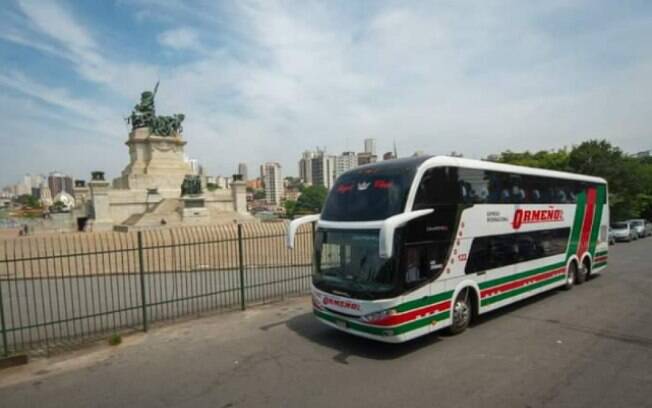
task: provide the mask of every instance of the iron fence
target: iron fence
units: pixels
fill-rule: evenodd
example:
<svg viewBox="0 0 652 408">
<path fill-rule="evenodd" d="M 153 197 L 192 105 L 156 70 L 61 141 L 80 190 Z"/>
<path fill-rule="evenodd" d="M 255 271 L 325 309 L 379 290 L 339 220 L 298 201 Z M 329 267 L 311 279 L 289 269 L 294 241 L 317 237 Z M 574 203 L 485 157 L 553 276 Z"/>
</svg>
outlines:
<svg viewBox="0 0 652 408">
<path fill-rule="evenodd" d="M 295 249 L 290 251 L 285 248 L 285 224 L 238 224 L 240 225 L 184 227 L 124 233 L 65 234 L 45 237 L 27 237 L 0 242 L 0 352 L 6 356 L 15 353 L 47 353 L 58 348 L 93 341 L 111 334 L 133 330 L 147 330 L 151 323 L 228 310 L 245 309 L 248 305 L 273 301 L 283 297 L 309 293 L 314 233 L 308 225 L 298 231 Z"/>
</svg>

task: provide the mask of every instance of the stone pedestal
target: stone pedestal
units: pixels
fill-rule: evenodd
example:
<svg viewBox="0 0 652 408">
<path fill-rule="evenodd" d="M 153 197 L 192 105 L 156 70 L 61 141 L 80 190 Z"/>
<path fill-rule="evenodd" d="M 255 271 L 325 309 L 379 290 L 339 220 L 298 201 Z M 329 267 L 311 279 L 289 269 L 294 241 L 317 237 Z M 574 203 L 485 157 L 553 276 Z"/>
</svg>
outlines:
<svg viewBox="0 0 652 408">
<path fill-rule="evenodd" d="M 112 230 L 114 222 L 111 216 L 109 193 L 109 183 L 103 179 L 101 180 L 94 180 L 89 183 L 93 212 L 93 231 L 101 231 Z"/>
<path fill-rule="evenodd" d="M 246 189 L 246 183 L 240 179 L 235 181 L 231 183 L 231 191 L 233 202 L 233 210 L 240 214 L 248 214 L 247 210 Z"/>
<path fill-rule="evenodd" d="M 168 136 L 159 136 L 151 133 L 150 128 L 137 128 L 130 132 L 129 138 L 126 144 L 129 148 L 130 162 L 122 172 L 122 176 L 114 180 L 114 187 L 122 189 L 156 189 L 165 198 L 171 198 L 178 197 L 180 193 L 180 187 L 186 174 L 190 174 L 191 170 L 184 160 L 184 147 L 186 143 L 179 134 Z"/>
<path fill-rule="evenodd" d="M 182 204 L 181 211 L 182 222 L 189 224 L 203 224 L 208 223 L 210 219 L 210 215 L 208 210 L 205 206 L 205 199 L 201 196 L 184 196 L 181 200 Z"/>
</svg>

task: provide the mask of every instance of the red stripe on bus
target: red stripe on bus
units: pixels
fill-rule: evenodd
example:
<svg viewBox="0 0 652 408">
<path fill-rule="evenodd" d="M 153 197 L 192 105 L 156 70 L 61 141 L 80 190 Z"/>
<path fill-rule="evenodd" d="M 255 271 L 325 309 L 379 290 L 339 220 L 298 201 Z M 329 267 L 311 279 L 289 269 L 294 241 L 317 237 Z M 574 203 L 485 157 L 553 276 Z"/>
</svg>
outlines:
<svg viewBox="0 0 652 408">
<path fill-rule="evenodd" d="M 563 267 L 537 275 L 529 277 L 509 283 L 496 287 L 489 288 L 481 291 L 481 298 L 489 297 L 496 294 L 502 293 L 525 286 L 530 283 L 534 283 L 548 279 L 558 274 L 565 273 L 566 269 L 567 268 Z"/>
<path fill-rule="evenodd" d="M 578 247 L 577 255 L 580 256 L 588 249 L 589 242 L 592 224 L 595 211 L 596 189 L 594 188 L 589 188 L 587 194 L 587 200 L 586 209 L 584 215 L 584 220 L 581 233 L 580 240 L 580 244 Z"/>
<path fill-rule="evenodd" d="M 608 259 L 608 256 L 599 256 L 601 257 L 597 257 L 594 259 L 594 263 L 597 263 L 605 261 Z"/>
<path fill-rule="evenodd" d="M 392 326 L 400 324 L 433 314 L 448 310 L 452 302 L 448 301 L 443 302 L 439 303 L 422 308 L 413 310 L 402 314 L 392 315 L 378 321 L 367 323 L 376 326 Z"/>
</svg>

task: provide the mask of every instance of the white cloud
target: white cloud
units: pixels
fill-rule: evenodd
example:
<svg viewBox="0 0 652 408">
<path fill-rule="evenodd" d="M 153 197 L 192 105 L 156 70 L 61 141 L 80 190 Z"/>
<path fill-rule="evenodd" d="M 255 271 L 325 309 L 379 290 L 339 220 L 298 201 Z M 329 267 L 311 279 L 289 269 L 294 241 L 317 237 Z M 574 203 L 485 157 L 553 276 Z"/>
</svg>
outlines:
<svg viewBox="0 0 652 408">
<path fill-rule="evenodd" d="M 163 45 L 177 50 L 190 49 L 195 49 L 199 48 L 198 40 L 199 41 L 197 32 L 188 28 L 179 28 L 165 31 L 159 34 L 158 39 L 159 43 Z"/>
<path fill-rule="evenodd" d="M 394 139 L 403 155 L 419 150 L 445 154 L 455 149 L 475 158 L 503 150 L 552 148 L 602 136 L 628 150 L 647 149 L 649 108 L 652 104 L 652 47 L 642 40 L 652 35 L 652 16 L 648 13 L 610 15 L 608 23 L 591 3 L 558 1 L 532 5 L 515 2 L 385 4 L 335 6 L 317 2 L 280 3 L 268 1 L 225 4 L 203 3 L 198 11 L 185 3 L 142 0 L 129 4 L 130 11 L 158 22 L 162 31 L 150 40 L 158 40 L 163 55 L 178 57 L 176 65 L 158 64 L 153 60 L 127 59 L 97 45 L 111 42 L 60 4 L 50 1 L 42 10 L 28 2 L 20 2 L 28 23 L 24 27 L 14 24 L 0 32 L 0 37 L 53 56 L 59 51 L 81 79 L 99 84 L 113 99 L 101 100 L 78 96 L 73 82 L 66 89 L 48 86 L 48 77 L 38 81 L 0 69 L 0 85 L 64 109 L 87 127 L 101 126 L 118 139 L 127 137 L 120 118 L 131 108 L 141 90 L 162 79 L 156 106 L 160 113 L 184 112 L 188 154 L 200 159 L 211 172 L 230 174 L 240 160 L 253 165 L 270 160 L 282 161 L 286 174 L 296 174 L 296 161 L 301 150 L 326 145 L 334 154 L 345 149 L 359 150 L 364 137 L 377 137 L 380 150 L 390 150 Z M 126 149 L 117 145 L 115 163 L 127 162 Z M 597 22 L 581 20 L 596 15 Z M 115 174 L 120 166 L 106 170 Z"/>
</svg>

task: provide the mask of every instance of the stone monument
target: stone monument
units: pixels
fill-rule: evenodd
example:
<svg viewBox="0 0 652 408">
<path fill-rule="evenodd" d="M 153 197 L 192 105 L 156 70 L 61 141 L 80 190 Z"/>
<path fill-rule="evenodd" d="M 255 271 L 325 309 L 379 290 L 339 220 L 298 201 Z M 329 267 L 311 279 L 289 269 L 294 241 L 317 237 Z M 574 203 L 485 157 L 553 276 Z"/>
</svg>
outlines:
<svg viewBox="0 0 652 408">
<path fill-rule="evenodd" d="M 127 121 L 132 127 L 126 144 L 129 148 L 130 161 L 123 171 L 121 177 L 114 180 L 113 187 L 123 189 L 142 189 L 155 188 L 160 195 L 165 198 L 179 197 L 180 188 L 185 176 L 192 172 L 184 159 L 184 147 L 186 143 L 182 138 L 182 123 L 186 116 L 182 114 L 168 116 L 157 116 L 155 109 L 155 98 L 158 87 L 158 83 L 153 92 L 146 91 L 141 94 L 141 102 L 135 106 Z"/>
<path fill-rule="evenodd" d="M 153 91 L 142 92 L 140 101 L 133 109 L 127 120 L 131 128 L 126 144 L 129 149 L 129 162 L 118 178 L 114 179 L 111 188 L 101 172 L 94 172 L 88 186 L 91 201 L 87 211 L 92 217 L 91 230 L 117 229 L 123 231 L 133 229 L 203 223 L 220 224 L 238 222 L 255 222 L 255 218 L 247 212 L 246 187 L 244 181 L 234 179 L 230 189 L 203 192 L 201 176 L 192 176 L 190 167 L 185 163 L 183 132 L 182 124 L 185 118 L 183 114 L 164 116 L 156 115 L 155 100 L 158 88 L 158 83 Z"/>
</svg>

